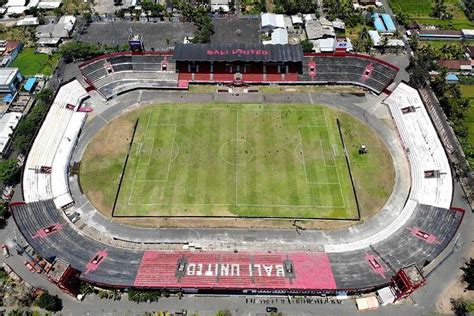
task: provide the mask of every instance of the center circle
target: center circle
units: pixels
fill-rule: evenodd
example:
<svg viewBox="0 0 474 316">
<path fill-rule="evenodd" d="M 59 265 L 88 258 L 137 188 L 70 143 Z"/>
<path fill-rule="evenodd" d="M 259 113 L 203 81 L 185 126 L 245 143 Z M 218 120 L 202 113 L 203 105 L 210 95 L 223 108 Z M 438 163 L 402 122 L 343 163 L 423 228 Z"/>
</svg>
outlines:
<svg viewBox="0 0 474 316">
<path fill-rule="evenodd" d="M 219 154 L 222 160 L 227 163 L 233 165 L 242 165 L 247 163 L 253 159 L 254 155 L 254 148 L 249 142 L 244 139 L 230 139 L 222 145 L 219 151 Z"/>
</svg>

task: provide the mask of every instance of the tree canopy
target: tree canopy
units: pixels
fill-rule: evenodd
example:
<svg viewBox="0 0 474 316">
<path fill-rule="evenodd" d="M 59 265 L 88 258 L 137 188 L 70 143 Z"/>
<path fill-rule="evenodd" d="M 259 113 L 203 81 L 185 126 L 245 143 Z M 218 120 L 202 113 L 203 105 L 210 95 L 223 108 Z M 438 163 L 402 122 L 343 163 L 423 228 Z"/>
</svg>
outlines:
<svg viewBox="0 0 474 316">
<path fill-rule="evenodd" d="M 211 37 L 214 32 L 214 26 L 207 7 L 201 5 L 199 6 L 193 6 L 188 2 L 181 0 L 177 3 L 176 7 L 183 16 L 188 20 L 194 23 L 197 29 L 197 30 L 192 41 L 194 43 L 209 43 Z"/>
<path fill-rule="evenodd" d="M 4 160 L 0 161 L 0 182 L 7 184 L 11 184 L 15 180 L 17 175 L 18 175 L 19 169 L 17 162 L 15 159 L 11 159 L 7 160 Z"/>
<path fill-rule="evenodd" d="M 315 1 L 311 0 L 274 0 L 275 7 L 274 11 L 277 13 L 282 13 L 290 15 L 300 13 L 313 13 L 317 10 L 317 5 Z"/>
<path fill-rule="evenodd" d="M 467 289 L 470 290 L 474 290 L 474 258 L 470 258 L 461 269 L 463 271 L 463 275 L 462 279 L 467 285 Z"/>
<path fill-rule="evenodd" d="M 62 310 L 62 300 L 56 295 L 51 295 L 47 292 L 45 292 L 36 299 L 35 302 L 39 307 L 48 311 L 53 312 L 57 312 L 61 310 Z"/>
</svg>

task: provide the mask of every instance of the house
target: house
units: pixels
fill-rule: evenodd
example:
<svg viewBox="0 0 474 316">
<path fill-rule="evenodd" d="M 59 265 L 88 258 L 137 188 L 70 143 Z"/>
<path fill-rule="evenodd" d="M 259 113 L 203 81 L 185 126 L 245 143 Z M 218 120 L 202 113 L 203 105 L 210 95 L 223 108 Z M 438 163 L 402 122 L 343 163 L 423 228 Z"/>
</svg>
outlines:
<svg viewBox="0 0 474 316">
<path fill-rule="evenodd" d="M 294 28 L 300 29 L 304 27 L 304 22 L 302 17 L 297 15 L 293 15 L 292 17 L 291 15 L 291 20 Z"/>
<path fill-rule="evenodd" d="M 310 20 L 306 22 L 305 26 L 307 37 L 310 40 L 314 40 L 318 39 L 331 37 L 335 37 L 335 31 L 331 23 L 331 26 L 324 26 L 321 22 L 321 20 Z"/>
<path fill-rule="evenodd" d="M 474 39 L 474 29 L 463 29 L 461 30 L 463 38 L 464 39 L 468 39 L 466 40 Z"/>
<path fill-rule="evenodd" d="M 335 38 L 323 38 L 325 39 L 321 39 L 317 40 L 320 52 L 324 53 L 327 52 L 332 52 L 334 51 L 336 46 L 336 42 Z"/>
<path fill-rule="evenodd" d="M 38 7 L 38 9 L 52 10 L 60 7 L 62 3 L 62 0 L 45 0 L 47 1 L 40 0 L 37 7 Z"/>
<path fill-rule="evenodd" d="M 333 21 L 332 22 L 332 27 L 337 30 L 342 31 L 346 30 L 345 29 L 345 24 L 342 20 L 338 19 L 337 19 Z"/>
<path fill-rule="evenodd" d="M 420 40 L 461 40 L 462 38 L 462 33 L 461 31 L 451 30 L 439 30 L 423 29 L 418 31 L 418 36 Z"/>
<path fill-rule="evenodd" d="M 284 17 L 282 14 L 267 13 L 262 13 L 261 16 L 261 29 L 263 32 L 267 32 L 276 28 L 285 28 L 285 24 Z"/>
<path fill-rule="evenodd" d="M 43 25 L 38 26 L 36 34 L 38 46 L 42 47 L 55 48 L 60 44 L 62 40 L 69 38 L 75 25 L 76 19 L 73 15 L 66 16 L 62 16 L 57 23 L 51 23 Z"/>
<path fill-rule="evenodd" d="M 454 73 L 462 73 L 471 72 L 472 70 L 471 60 L 437 60 L 436 63 L 441 67 L 447 68 L 450 71 Z"/>
<path fill-rule="evenodd" d="M 368 32 L 372 42 L 373 46 L 376 47 L 380 46 L 382 39 L 378 31 L 373 30 L 369 30 Z"/>
<path fill-rule="evenodd" d="M 223 12 L 227 13 L 230 11 L 229 4 L 229 0 L 211 0 L 210 4 L 211 6 L 211 12 Z"/>
<path fill-rule="evenodd" d="M 265 45 L 270 44 L 275 45 L 280 44 L 285 45 L 283 44 L 288 44 L 288 31 L 285 29 L 277 28 L 271 32 L 271 40 L 267 41 L 263 41 L 264 46 Z"/>
<path fill-rule="evenodd" d="M 448 73 L 445 78 L 446 82 L 448 83 L 452 83 L 454 84 L 459 82 L 459 80 L 458 76 L 457 76 L 453 73 Z"/>
<path fill-rule="evenodd" d="M 9 150 L 11 142 L 11 137 L 19 122 L 22 116 L 22 113 L 12 112 L 4 113 L 0 119 L 0 156 L 5 157 Z"/>
<path fill-rule="evenodd" d="M 36 17 L 26 17 L 22 19 L 19 19 L 16 24 L 18 26 L 34 26 L 39 25 L 39 19 Z"/>
<path fill-rule="evenodd" d="M 5 94 L 15 94 L 23 79 L 23 77 L 20 72 L 18 68 L 4 67 L 6 68 L 0 68 L 0 93 Z"/>
<path fill-rule="evenodd" d="M 7 15 L 14 14 L 22 14 L 29 8 L 25 5 L 27 4 L 27 0 L 8 0 L 8 1 L 5 5 L 5 6 L 7 9 Z"/>
<path fill-rule="evenodd" d="M 1 65 L 2 67 L 6 67 L 10 65 L 15 59 L 16 58 L 23 47 L 23 43 L 15 41 L 0 41 L 0 45 Z"/>
<path fill-rule="evenodd" d="M 305 25 L 305 28 L 308 40 L 314 40 L 325 37 L 324 36 L 324 32 L 321 24 L 319 20 L 308 20 Z"/>
<path fill-rule="evenodd" d="M 469 58 L 474 59 L 474 46 L 472 45 L 468 45 L 470 46 L 465 46 L 464 49 L 465 55 Z"/>
<path fill-rule="evenodd" d="M 396 28 L 394 23 L 390 15 L 383 13 L 385 14 L 374 13 L 372 16 L 373 22 L 375 27 L 378 32 L 385 33 L 392 33 L 396 32 Z"/>
<path fill-rule="evenodd" d="M 377 0 L 358 0 L 358 4 L 361 6 L 377 5 L 376 4 Z"/>
</svg>

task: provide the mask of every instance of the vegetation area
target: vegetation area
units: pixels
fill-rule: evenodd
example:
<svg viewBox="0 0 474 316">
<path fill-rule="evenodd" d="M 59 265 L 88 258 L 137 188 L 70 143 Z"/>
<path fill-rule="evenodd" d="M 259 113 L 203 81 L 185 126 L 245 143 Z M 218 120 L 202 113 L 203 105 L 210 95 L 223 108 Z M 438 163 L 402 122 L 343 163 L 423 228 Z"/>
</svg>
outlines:
<svg viewBox="0 0 474 316">
<path fill-rule="evenodd" d="M 34 303 L 39 307 L 47 311 L 52 312 L 57 312 L 61 310 L 62 310 L 62 300 L 56 295 L 52 295 L 47 292 L 45 292 L 35 299 Z"/>
<path fill-rule="evenodd" d="M 459 30 L 465 28 L 474 28 L 474 23 L 472 23 L 472 13 L 473 1 L 469 0 L 462 0 L 462 6 L 459 0 L 415 0 L 411 1 L 401 0 L 390 0 L 390 4 L 400 24 L 407 25 L 409 21 L 414 20 L 423 25 L 436 25 L 443 29 L 448 29 Z"/>
<path fill-rule="evenodd" d="M 158 301 L 161 297 L 169 297 L 169 292 L 165 290 L 146 290 L 130 289 L 128 292 L 128 299 L 131 301 L 139 303 L 142 302 L 154 302 Z"/>
<path fill-rule="evenodd" d="M 24 48 L 14 61 L 11 66 L 14 67 L 18 67 L 21 73 L 25 76 L 32 76 L 38 74 L 43 74 L 47 76 L 51 75 L 53 70 L 57 65 L 60 58 L 60 54 L 55 54 L 51 55 L 38 53 L 37 54 L 34 48 Z"/>
<path fill-rule="evenodd" d="M 53 99 L 53 93 L 50 89 L 46 89 L 37 94 L 36 101 L 34 106 L 29 113 L 20 122 L 15 132 L 13 139 L 13 147 L 21 153 L 26 153 L 34 136 L 39 128 L 41 122 L 46 114 Z"/>
<path fill-rule="evenodd" d="M 205 6 L 202 5 L 198 6 L 191 5 L 188 1 L 180 0 L 176 5 L 176 7 L 183 16 L 190 21 L 193 22 L 197 29 L 197 31 L 194 35 L 194 37 L 192 40 L 193 43 L 209 43 L 211 37 L 214 32 L 214 25 L 210 16 L 209 15 L 209 9 Z"/>
<path fill-rule="evenodd" d="M 274 13 L 282 13 L 290 15 L 294 14 L 303 13 L 313 13 L 317 11 L 317 5 L 315 1 L 311 0 L 274 0 Z"/>
<path fill-rule="evenodd" d="M 2 40 L 21 41 L 27 47 L 34 47 L 36 40 L 35 36 L 36 28 L 31 26 L 23 27 L 25 26 L 15 27 L 9 27 L 0 23 L 0 37 Z"/>
<path fill-rule="evenodd" d="M 471 315 L 472 312 L 474 312 L 474 300 L 470 300 L 462 297 L 456 298 L 451 299 L 451 303 L 452 309 L 455 313 L 455 314 L 460 316 Z M 465 286 L 466 290 L 470 291 L 474 290 L 474 258 L 469 258 L 461 269 L 463 272 L 461 279 L 462 282 Z"/>
<path fill-rule="evenodd" d="M 332 21 L 338 18 L 342 20 L 346 23 L 346 27 L 353 27 L 359 24 L 364 23 L 364 19 L 360 11 L 355 10 L 351 0 L 323 0 L 323 7 L 328 19 Z"/>
<path fill-rule="evenodd" d="M 465 121 L 464 125 L 465 124 L 468 129 L 468 134 L 467 139 L 473 149 L 474 147 L 474 83 L 469 84 L 471 85 L 460 85 L 460 89 L 463 97 L 468 99 L 469 101 L 469 107 L 467 111 L 466 109 Z M 471 166 L 473 166 L 474 164 L 474 159 L 470 159 Z"/>
<path fill-rule="evenodd" d="M 100 44 L 90 43 L 71 41 L 61 46 L 59 50 L 59 54 L 63 57 L 65 62 L 68 63 L 77 60 L 88 59 L 99 55 L 112 53 L 116 52 L 127 51 L 128 49 L 128 45 L 116 46 L 109 46 Z"/>
<path fill-rule="evenodd" d="M 8 160 L 0 160 L 0 183 L 7 184 L 5 185 L 10 185 L 16 183 L 17 183 L 19 175 L 20 169 L 15 159 L 10 159 Z"/>
</svg>

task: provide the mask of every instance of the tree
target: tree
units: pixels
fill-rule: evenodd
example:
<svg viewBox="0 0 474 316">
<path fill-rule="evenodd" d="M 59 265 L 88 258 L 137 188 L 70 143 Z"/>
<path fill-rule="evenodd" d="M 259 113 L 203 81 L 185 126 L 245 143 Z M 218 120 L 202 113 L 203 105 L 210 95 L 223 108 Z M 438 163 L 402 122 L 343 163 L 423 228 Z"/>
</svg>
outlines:
<svg viewBox="0 0 474 316">
<path fill-rule="evenodd" d="M 474 1 L 470 0 L 464 0 L 463 2 L 464 12 L 466 16 L 470 21 L 474 21 Z"/>
<path fill-rule="evenodd" d="M 47 292 L 45 292 L 35 300 L 36 304 L 41 308 L 51 312 L 57 312 L 61 310 L 62 310 L 62 300 L 56 295 L 51 295 Z"/>
<path fill-rule="evenodd" d="M 122 0 L 114 0 L 114 6 L 120 6 L 124 3 L 123 2 Z"/>
<path fill-rule="evenodd" d="M 383 36 L 380 42 L 380 48 L 381 54 L 385 54 L 386 50 L 388 46 L 388 38 L 387 36 Z"/>
<path fill-rule="evenodd" d="M 406 28 L 409 26 L 410 22 L 410 18 L 408 14 L 402 10 L 397 7 L 394 7 L 393 12 L 393 13 L 395 16 L 398 23 Z"/>
<path fill-rule="evenodd" d="M 13 159 L 9 159 L 11 160 L 4 160 L 0 161 L 0 182 L 4 183 L 5 184 L 13 184 L 17 177 L 19 172 L 17 161 Z"/>
<path fill-rule="evenodd" d="M 300 13 L 313 13 L 317 10 L 317 5 L 316 1 L 310 0 L 277 0 L 274 2 L 276 7 L 274 12 L 282 13 L 290 15 Z"/>
<path fill-rule="evenodd" d="M 306 40 L 301 41 L 301 45 L 304 53 L 308 53 L 313 52 L 314 45 L 313 44 L 311 41 L 306 39 Z"/>
<path fill-rule="evenodd" d="M 154 302 L 158 301 L 162 294 L 163 293 L 159 290 L 140 290 L 132 289 L 128 291 L 128 297 L 130 301 L 137 302 L 137 303 L 142 302 Z"/>
<path fill-rule="evenodd" d="M 470 313 L 474 311 L 474 303 L 473 301 L 469 301 L 463 298 L 459 298 L 457 299 L 451 299 L 452 310 L 454 311 L 455 315 L 464 316 L 470 315 Z"/>
<path fill-rule="evenodd" d="M 227 309 L 225 310 L 221 310 L 216 313 L 215 316 L 232 316 L 232 313 Z"/>
<path fill-rule="evenodd" d="M 466 283 L 467 283 L 467 289 L 470 290 L 474 290 L 474 258 L 470 258 L 469 261 L 466 261 L 464 266 L 460 268 L 463 272 L 462 281 Z"/>
<path fill-rule="evenodd" d="M 445 0 L 434 0 L 432 3 L 432 7 L 431 16 L 438 18 L 445 19 L 451 19 L 452 15 L 448 10 Z"/>
</svg>

